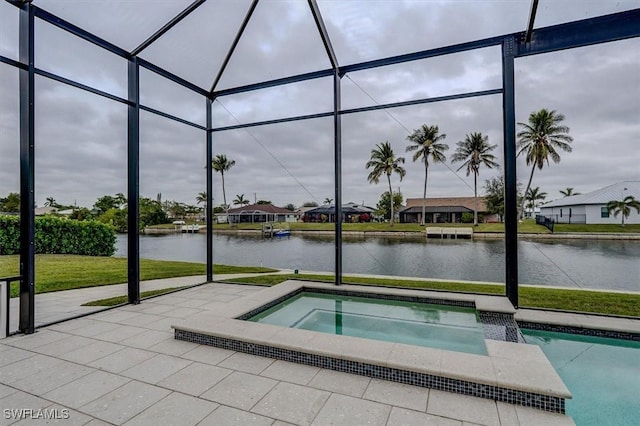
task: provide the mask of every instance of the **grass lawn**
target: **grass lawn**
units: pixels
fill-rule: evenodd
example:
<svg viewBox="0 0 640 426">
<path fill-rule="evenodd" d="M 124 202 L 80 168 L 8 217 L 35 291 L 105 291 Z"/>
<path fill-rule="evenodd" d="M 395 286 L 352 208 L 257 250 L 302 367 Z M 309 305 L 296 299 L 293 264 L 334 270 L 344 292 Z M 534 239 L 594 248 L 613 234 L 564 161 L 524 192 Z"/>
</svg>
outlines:
<svg viewBox="0 0 640 426">
<path fill-rule="evenodd" d="M 532 287 L 522 286 L 519 290 L 520 307 L 540 308 L 605 314 L 610 315 L 619 315 L 640 317 L 640 294 L 628 294 L 578 290 Z M 379 279 L 343 276 L 343 283 L 401 287 L 462 292 L 497 294 L 504 294 L 504 287 L 500 285 L 479 284 L 456 282 L 446 282 L 422 280 L 407 280 Z M 233 280 L 228 282 L 238 282 L 251 284 L 274 285 L 289 279 L 299 279 L 316 281 L 333 282 L 333 277 L 329 275 L 292 275 L 269 275 Z"/>
<path fill-rule="evenodd" d="M 39 293 L 122 283 L 127 283 L 127 258 L 38 254 L 36 258 L 36 292 Z M 205 275 L 206 264 L 197 263 L 140 259 L 140 272 L 141 280 L 145 280 L 195 275 Z M 14 276 L 19 275 L 19 256 L 15 255 L 0 256 L 0 277 Z M 218 274 L 235 273 L 250 273 L 273 272 L 276 270 L 267 268 L 221 265 L 214 265 L 214 273 Z M 18 283 L 13 283 L 11 291 L 12 298 L 18 295 Z"/>
<path fill-rule="evenodd" d="M 85 303 L 81 306 L 101 306 L 105 307 L 118 305 L 123 304 L 128 302 L 128 295 L 122 295 L 109 298 L 101 299 Z M 167 293 L 175 291 L 187 287 L 185 286 L 181 287 L 177 287 L 154 290 L 142 292 L 140 294 L 140 299 L 142 299 Z"/>
<path fill-rule="evenodd" d="M 640 224 L 628 224 L 623 227 L 619 224 L 555 224 L 554 229 L 555 232 L 566 232 L 589 233 L 640 233 Z"/>
<path fill-rule="evenodd" d="M 173 230 L 178 226 L 182 226 L 180 225 L 176 225 L 172 223 L 168 223 L 166 224 L 159 224 L 151 226 L 149 227 L 152 228 L 165 229 L 169 229 Z M 191 220 L 185 220 L 185 225 L 192 225 L 197 224 L 203 226 L 206 224 L 204 223 L 199 221 Z"/>
</svg>

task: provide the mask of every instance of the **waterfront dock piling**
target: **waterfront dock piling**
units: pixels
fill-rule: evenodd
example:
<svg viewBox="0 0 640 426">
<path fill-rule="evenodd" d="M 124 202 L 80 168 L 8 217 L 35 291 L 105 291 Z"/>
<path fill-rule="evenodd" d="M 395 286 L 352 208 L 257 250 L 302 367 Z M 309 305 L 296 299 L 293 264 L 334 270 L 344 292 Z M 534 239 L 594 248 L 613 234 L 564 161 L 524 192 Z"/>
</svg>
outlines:
<svg viewBox="0 0 640 426">
<path fill-rule="evenodd" d="M 426 227 L 426 234 L 427 238 L 431 238 L 452 239 L 465 238 L 469 239 L 473 237 L 473 229 L 468 227 Z"/>
</svg>

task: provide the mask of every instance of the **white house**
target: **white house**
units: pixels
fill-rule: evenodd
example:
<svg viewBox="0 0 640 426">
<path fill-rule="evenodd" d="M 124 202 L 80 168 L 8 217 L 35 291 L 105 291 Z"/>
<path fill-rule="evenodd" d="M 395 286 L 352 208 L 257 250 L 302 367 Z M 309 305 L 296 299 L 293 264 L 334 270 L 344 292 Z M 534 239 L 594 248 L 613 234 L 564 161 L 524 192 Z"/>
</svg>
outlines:
<svg viewBox="0 0 640 426">
<path fill-rule="evenodd" d="M 589 193 L 571 196 L 549 202 L 541 206 L 540 215 L 553 219 L 557 223 L 608 224 L 618 224 L 622 221 L 620 215 L 614 217 L 613 213 L 609 212 L 606 206 L 608 202 L 614 200 L 619 201 L 628 196 L 633 196 L 635 199 L 640 201 L 640 181 L 623 181 Z M 629 217 L 625 219 L 625 223 L 632 224 L 640 224 L 640 215 L 635 209 L 631 209 Z"/>
</svg>

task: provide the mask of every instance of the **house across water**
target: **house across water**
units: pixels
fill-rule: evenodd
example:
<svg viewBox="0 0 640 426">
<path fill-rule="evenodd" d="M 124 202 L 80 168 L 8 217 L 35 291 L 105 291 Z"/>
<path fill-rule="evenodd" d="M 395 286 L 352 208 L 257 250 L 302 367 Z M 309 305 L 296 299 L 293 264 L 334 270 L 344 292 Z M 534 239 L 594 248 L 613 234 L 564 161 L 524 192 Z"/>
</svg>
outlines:
<svg viewBox="0 0 640 426">
<path fill-rule="evenodd" d="M 469 214 L 473 217 L 474 207 L 478 212 L 479 221 L 484 222 L 499 222 L 498 216 L 488 212 L 484 197 L 442 197 L 440 198 L 408 198 L 406 201 L 406 207 L 399 211 L 399 218 L 401 223 L 420 223 L 424 205 L 425 217 L 425 223 L 458 223 L 462 222 L 462 218 L 465 213 Z"/>
<path fill-rule="evenodd" d="M 374 219 L 375 209 L 364 205 L 360 205 L 353 203 L 342 204 L 343 223 L 369 222 Z M 302 217 L 302 222 L 335 222 L 335 205 L 324 205 L 306 211 Z"/>
<path fill-rule="evenodd" d="M 299 213 L 283 208 L 275 206 L 271 204 L 253 204 L 237 208 L 227 210 L 228 212 L 216 214 L 219 223 L 252 223 L 275 222 L 297 222 Z"/>
<path fill-rule="evenodd" d="M 588 193 L 570 196 L 555 200 L 541 206 L 540 215 L 551 219 L 556 223 L 593 224 L 619 224 L 621 220 L 620 215 L 615 218 L 613 212 L 609 212 L 607 205 L 610 201 L 620 201 L 629 196 L 633 196 L 636 200 L 640 200 L 640 181 L 623 181 Z M 624 221 L 628 224 L 640 224 L 640 214 L 632 208 L 629 215 Z"/>
</svg>

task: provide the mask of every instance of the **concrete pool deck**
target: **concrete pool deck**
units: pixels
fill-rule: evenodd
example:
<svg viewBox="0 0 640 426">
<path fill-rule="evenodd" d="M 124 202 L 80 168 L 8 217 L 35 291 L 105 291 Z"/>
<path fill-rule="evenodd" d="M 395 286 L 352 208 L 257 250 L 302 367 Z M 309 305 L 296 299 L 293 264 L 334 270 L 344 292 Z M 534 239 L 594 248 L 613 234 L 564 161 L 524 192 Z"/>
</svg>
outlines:
<svg viewBox="0 0 640 426">
<path fill-rule="evenodd" d="M 82 306 L 88 302 L 125 295 L 127 294 L 127 283 L 108 285 L 45 293 L 39 293 L 35 295 L 35 308 L 36 314 L 35 327 L 102 310 L 105 308 L 98 306 Z M 141 281 L 140 292 L 162 289 L 196 285 L 206 282 L 206 275 L 182 277 Z M 19 312 L 19 298 L 10 298 L 10 331 L 18 330 Z M 215 276 L 215 280 L 222 280 L 254 276 L 258 274 L 240 273 L 242 274 L 219 274 Z M 279 274 L 290 273 L 286 270 L 269 274 Z"/>
<path fill-rule="evenodd" d="M 0 340 L 0 406 L 14 410 L 31 409 L 68 410 L 69 419 L 59 422 L 63 424 L 176 424 L 185 425 L 252 424 L 275 425 L 298 424 L 444 425 L 574 425 L 570 417 L 515 405 L 344 373 L 175 340 L 170 325 L 196 318 L 200 315 L 219 312 L 235 300 L 255 296 L 261 287 L 213 283 L 146 300 L 138 305 L 129 305 L 39 329 L 36 334 L 15 336 Z M 40 424 L 42 420 L 25 420 L 21 420 L 3 418 L 3 424 Z"/>
</svg>

